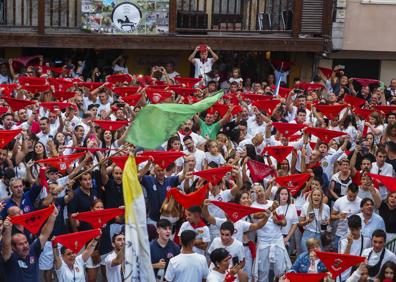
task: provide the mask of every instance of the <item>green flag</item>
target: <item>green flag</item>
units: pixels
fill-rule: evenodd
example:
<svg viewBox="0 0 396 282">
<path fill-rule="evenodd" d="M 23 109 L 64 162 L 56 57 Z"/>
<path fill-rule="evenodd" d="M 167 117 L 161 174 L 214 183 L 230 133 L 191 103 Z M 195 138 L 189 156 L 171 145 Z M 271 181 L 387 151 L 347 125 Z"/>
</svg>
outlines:
<svg viewBox="0 0 396 282">
<path fill-rule="evenodd" d="M 178 104 L 151 104 L 146 106 L 139 112 L 130 129 L 127 136 L 126 141 L 138 146 L 149 149 L 154 149 L 161 145 L 175 133 L 184 122 L 193 117 L 195 113 L 202 112 L 209 108 L 220 99 L 224 92 L 220 91 L 214 95 L 192 105 Z"/>
</svg>

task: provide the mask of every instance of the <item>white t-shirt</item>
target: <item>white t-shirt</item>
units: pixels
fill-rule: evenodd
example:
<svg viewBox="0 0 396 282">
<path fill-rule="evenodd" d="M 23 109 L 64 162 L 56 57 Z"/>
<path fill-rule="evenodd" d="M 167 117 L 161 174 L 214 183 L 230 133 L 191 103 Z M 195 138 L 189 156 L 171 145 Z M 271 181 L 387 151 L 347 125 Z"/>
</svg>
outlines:
<svg viewBox="0 0 396 282">
<path fill-rule="evenodd" d="M 209 273 L 207 277 L 206 282 L 224 282 L 226 275 L 226 273 L 223 274 L 213 269 L 209 270 Z"/>
<path fill-rule="evenodd" d="M 274 223 L 272 213 L 266 224 L 261 228 L 257 230 L 257 239 L 258 243 L 271 243 L 282 238 L 281 226 L 278 225 Z M 266 204 L 260 204 L 256 202 L 253 203 L 251 207 L 266 209 L 270 208 L 272 206 L 273 202 L 268 200 Z M 256 222 L 258 221 L 257 219 Z"/>
<path fill-rule="evenodd" d="M 277 214 L 280 215 L 285 215 L 286 221 L 286 226 L 283 226 L 281 229 L 283 235 L 287 235 L 289 232 L 292 226 L 293 225 L 298 223 L 298 217 L 296 208 L 294 204 L 291 204 L 287 205 L 279 206 L 276 210 Z"/>
<path fill-rule="evenodd" d="M 128 67 L 124 67 L 120 66 L 117 64 L 115 64 L 113 68 L 113 71 L 119 73 L 127 74 L 129 73 L 128 71 Z"/>
<path fill-rule="evenodd" d="M 361 236 L 358 240 L 353 240 L 350 250 L 350 255 L 360 256 L 363 252 L 363 250 L 371 246 L 371 242 L 370 238 L 364 237 Z M 347 239 L 345 238 L 340 241 L 338 249 L 338 253 L 344 253 L 347 245 Z M 344 281 L 348 278 L 351 273 L 351 268 L 349 268 L 341 274 L 342 280 L 343 281 Z"/>
<path fill-rule="evenodd" d="M 328 205 L 324 204 L 323 205 L 321 216 L 318 208 L 314 208 L 313 211 L 315 214 L 315 219 L 311 222 L 308 224 L 304 226 L 304 229 L 312 232 L 319 233 L 320 233 L 320 226 L 322 221 L 327 221 L 330 217 L 330 209 Z M 301 217 L 307 217 L 308 219 L 309 215 L 308 208 L 309 204 L 307 201 L 302 208 L 301 213 Z"/>
<path fill-rule="evenodd" d="M 334 211 L 347 214 L 347 218 L 351 216 L 351 215 L 358 214 L 360 211 L 360 206 L 361 198 L 358 197 L 352 202 L 348 200 L 347 195 L 344 196 L 336 200 L 333 206 Z M 348 230 L 347 219 L 343 219 L 345 220 L 338 220 L 337 230 L 336 231 L 336 235 L 342 237 L 340 238 L 344 238 L 347 234 Z"/>
<path fill-rule="evenodd" d="M 105 259 L 106 275 L 108 281 L 117 282 L 121 282 L 123 281 L 121 277 L 121 265 L 111 266 L 112 262 L 117 256 L 116 252 L 114 251 L 107 255 Z"/>
<path fill-rule="evenodd" d="M 212 253 L 215 249 L 221 248 L 225 248 L 230 254 L 232 258 L 236 257 L 238 257 L 238 260 L 242 262 L 245 257 L 244 250 L 244 248 L 243 244 L 239 241 L 235 239 L 234 240 L 232 244 L 228 246 L 225 246 L 222 242 L 220 237 L 216 237 L 208 249 L 208 254 Z M 232 259 L 230 261 L 230 268 L 232 265 Z"/>
<path fill-rule="evenodd" d="M 211 239 L 209 229 L 207 226 L 205 226 L 194 228 L 192 226 L 189 221 L 185 221 L 181 226 L 179 231 L 178 236 L 181 236 L 181 233 L 186 230 L 191 230 L 196 232 L 197 234 L 196 239 L 202 239 L 203 242 L 208 243 L 212 240 Z M 205 251 L 201 249 L 194 247 L 193 246 L 193 251 L 196 253 L 201 254 L 205 254 Z"/>
<path fill-rule="evenodd" d="M 202 255 L 194 253 L 192 254 L 184 254 L 182 253 L 170 259 L 166 272 L 165 277 L 166 281 L 173 282 L 190 282 L 201 281 L 207 277 L 208 273 L 208 268 L 206 258 Z"/>
<path fill-rule="evenodd" d="M 60 268 L 56 270 L 57 277 L 59 282 L 68 282 L 72 281 L 77 282 L 85 282 L 85 274 L 84 267 L 85 263 L 82 258 L 82 254 L 76 257 L 75 262 L 73 266 L 73 270 L 70 269 L 62 259 L 62 264 Z"/>
<path fill-rule="evenodd" d="M 214 200 L 224 202 L 228 202 L 232 200 L 231 190 L 224 190 L 215 196 L 210 192 L 209 193 L 208 199 L 210 200 Z M 221 218 L 225 218 L 225 214 L 223 210 L 218 207 L 214 205 L 209 205 L 208 208 L 209 214 L 213 216 L 214 217 Z M 210 225 L 209 227 L 212 238 L 217 237 L 219 234 L 219 228 L 215 225 Z"/>
<path fill-rule="evenodd" d="M 195 73 L 194 76 L 196 78 L 203 77 L 207 81 L 210 79 L 206 74 L 212 71 L 212 67 L 214 63 L 213 58 L 209 58 L 203 63 L 200 59 L 196 58 L 194 60 Z"/>
</svg>

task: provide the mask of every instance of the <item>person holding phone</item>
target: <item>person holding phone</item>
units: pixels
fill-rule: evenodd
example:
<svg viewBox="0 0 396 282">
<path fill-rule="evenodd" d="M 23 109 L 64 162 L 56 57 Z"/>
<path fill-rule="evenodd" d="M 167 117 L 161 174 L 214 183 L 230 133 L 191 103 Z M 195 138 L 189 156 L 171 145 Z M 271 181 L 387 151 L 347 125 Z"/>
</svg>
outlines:
<svg viewBox="0 0 396 282">
<path fill-rule="evenodd" d="M 216 248 L 210 255 L 210 259 L 215 268 L 210 269 L 206 282 L 216 282 L 231 281 L 232 278 L 236 276 L 236 275 L 243 267 L 238 263 L 233 264 L 230 268 L 231 254 L 224 248 Z M 231 260 L 237 259 L 236 257 Z M 239 280 L 242 281 L 244 280 Z"/>
<path fill-rule="evenodd" d="M 312 192 L 308 199 L 307 203 L 303 206 L 300 217 L 299 226 L 304 227 L 304 232 L 302 237 L 300 246 L 302 252 L 307 252 L 306 243 L 308 239 L 313 238 L 320 240 L 322 228 L 322 225 L 327 227 L 327 224 L 329 224 L 330 214 L 330 210 L 329 206 L 323 203 L 323 199 L 324 195 L 322 190 L 319 188 L 315 188 Z"/>
<path fill-rule="evenodd" d="M 234 224 L 228 221 L 226 221 L 221 225 L 220 230 L 220 237 L 216 237 L 213 241 L 208 250 L 208 254 L 210 254 L 215 250 L 219 248 L 224 248 L 229 252 L 231 260 L 229 260 L 229 267 L 231 268 L 236 265 L 240 265 L 241 266 L 240 270 L 236 273 L 239 281 L 247 281 L 248 277 L 247 273 L 243 272 L 242 270 L 245 264 L 245 253 L 243 244 L 238 240 L 233 238 L 234 230 L 235 232 Z M 211 269 L 215 267 L 215 263 L 209 267 Z"/>
</svg>

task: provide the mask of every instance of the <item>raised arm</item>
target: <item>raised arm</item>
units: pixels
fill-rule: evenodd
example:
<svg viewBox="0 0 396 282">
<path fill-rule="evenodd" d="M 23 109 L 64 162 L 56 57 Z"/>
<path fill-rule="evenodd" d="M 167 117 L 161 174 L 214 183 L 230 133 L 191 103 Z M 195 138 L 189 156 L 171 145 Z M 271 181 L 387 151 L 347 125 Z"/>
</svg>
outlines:
<svg viewBox="0 0 396 282">
<path fill-rule="evenodd" d="M 92 255 L 98 242 L 99 238 L 99 237 L 92 239 L 91 241 L 88 245 L 87 247 L 82 254 L 82 258 L 85 263 Z"/>
<path fill-rule="evenodd" d="M 3 224 L 4 226 L 3 236 L 2 241 L 3 241 L 2 248 L 2 256 L 5 262 L 7 262 L 10 258 L 12 254 L 11 241 L 11 236 L 12 224 L 9 217 L 7 217 L 4 222 Z"/>
<path fill-rule="evenodd" d="M 216 62 L 219 58 L 217 54 L 213 51 L 211 47 L 207 46 L 208 51 L 209 51 L 212 56 L 213 60 L 213 62 Z"/>
<path fill-rule="evenodd" d="M 39 239 L 41 246 L 42 249 L 44 246 L 51 234 L 52 233 L 56 218 L 58 214 L 58 211 L 56 207 L 55 207 L 53 212 L 47 220 L 47 221 L 43 227 L 39 236 Z"/>
<path fill-rule="evenodd" d="M 191 54 L 188 59 L 193 65 L 195 61 L 196 60 L 194 60 L 197 53 L 199 49 L 199 46 L 197 46 Z"/>
</svg>

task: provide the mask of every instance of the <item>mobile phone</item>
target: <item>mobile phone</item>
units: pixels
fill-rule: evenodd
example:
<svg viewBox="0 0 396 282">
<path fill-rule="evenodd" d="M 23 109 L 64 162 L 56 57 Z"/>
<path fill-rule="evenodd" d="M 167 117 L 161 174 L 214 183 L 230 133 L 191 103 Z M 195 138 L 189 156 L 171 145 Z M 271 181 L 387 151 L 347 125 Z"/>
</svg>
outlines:
<svg viewBox="0 0 396 282">
<path fill-rule="evenodd" d="M 239 260 L 238 256 L 234 257 L 232 259 L 233 266 L 237 265 L 238 263 L 239 265 Z"/>
<path fill-rule="evenodd" d="M 309 215 L 310 218 L 314 218 L 315 214 L 314 212 L 310 212 Z"/>
</svg>

